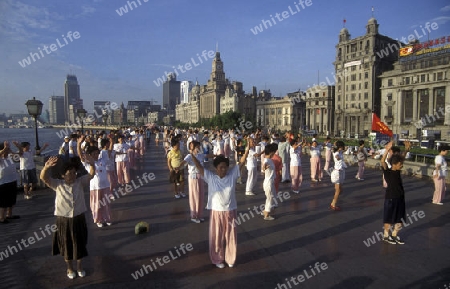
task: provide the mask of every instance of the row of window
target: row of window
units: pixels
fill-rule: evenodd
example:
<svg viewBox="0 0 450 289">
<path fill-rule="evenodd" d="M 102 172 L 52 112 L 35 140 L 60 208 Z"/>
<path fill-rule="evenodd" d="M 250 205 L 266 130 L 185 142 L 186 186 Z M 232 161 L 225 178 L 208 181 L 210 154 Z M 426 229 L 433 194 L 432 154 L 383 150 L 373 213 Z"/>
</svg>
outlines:
<svg viewBox="0 0 450 289">
<path fill-rule="evenodd" d="M 420 75 L 404 77 L 402 82 L 400 82 L 400 85 L 407 85 L 415 83 L 421 83 L 433 81 L 441 81 L 445 79 L 446 77 L 446 72 L 435 72 L 437 73 L 420 74 Z M 388 87 L 389 87 L 394 85 L 393 80 L 394 79 L 388 79 Z"/>
<path fill-rule="evenodd" d="M 351 108 L 361 109 L 361 103 L 353 103 L 351 104 L 346 104 L 345 107 L 346 109 Z M 365 109 L 369 108 L 369 106 L 368 102 L 364 102 L 363 107 Z M 339 103 L 337 106 L 337 109 L 341 109 L 341 105 Z"/>
<path fill-rule="evenodd" d="M 356 101 L 356 93 L 351 93 L 353 94 L 350 94 L 350 100 L 352 101 Z M 364 92 L 364 94 L 363 92 L 364 100 L 368 100 L 368 94 L 369 94 L 368 92 Z M 341 100 L 341 95 L 338 95 L 337 100 L 339 103 Z M 361 100 L 361 93 L 358 93 L 358 100 Z M 349 101 L 349 96 L 347 93 L 346 96 L 346 101 Z"/>
<path fill-rule="evenodd" d="M 437 57 L 433 59 L 426 59 L 413 62 L 409 62 L 402 64 L 401 69 L 402 67 L 402 71 L 414 70 L 415 69 L 422 68 L 420 69 L 427 68 L 442 65 L 446 65 L 450 63 L 450 56 L 440 56 L 442 57 Z"/>
</svg>

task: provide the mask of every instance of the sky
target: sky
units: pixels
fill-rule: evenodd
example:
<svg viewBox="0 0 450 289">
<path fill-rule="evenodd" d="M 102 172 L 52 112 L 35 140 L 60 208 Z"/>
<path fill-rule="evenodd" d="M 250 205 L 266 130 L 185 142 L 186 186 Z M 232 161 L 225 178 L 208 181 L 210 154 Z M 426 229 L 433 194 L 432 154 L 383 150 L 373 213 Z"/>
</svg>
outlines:
<svg viewBox="0 0 450 289">
<path fill-rule="evenodd" d="M 245 92 L 251 92 L 253 85 L 259 90 L 268 89 L 276 96 L 283 96 L 290 92 L 306 89 L 332 76 L 339 32 L 344 24 L 353 38 L 364 35 L 367 22 L 373 15 L 378 20 L 380 34 L 400 39 L 416 32 L 420 36 L 427 22 L 436 22 L 438 28 L 430 32 L 429 39 L 450 35 L 450 4 L 447 0 L 417 1 L 367 0 L 363 1 L 337 0 L 271 0 L 231 0 L 227 1 L 207 0 L 136 0 L 132 1 L 120 0 L 0 0 L 0 113 L 15 113 L 26 112 L 25 102 L 33 97 L 44 102 L 44 110 L 48 108 L 48 98 L 53 95 L 64 95 L 64 82 L 67 74 L 76 74 L 85 109 L 92 110 L 94 100 L 107 100 L 120 103 L 130 100 L 150 100 L 162 105 L 162 86 L 154 84 L 167 72 L 175 72 L 173 67 L 184 66 L 183 73 L 178 69 L 178 80 L 198 81 L 200 85 L 206 84 L 211 72 L 212 60 L 206 52 L 219 50 L 227 79 L 243 82 Z M 272 22 L 272 26 L 262 24 L 263 20 Z M 260 31 L 256 33 L 255 26 L 260 26 Z M 29 57 L 29 64 L 22 61 Z"/>
</svg>

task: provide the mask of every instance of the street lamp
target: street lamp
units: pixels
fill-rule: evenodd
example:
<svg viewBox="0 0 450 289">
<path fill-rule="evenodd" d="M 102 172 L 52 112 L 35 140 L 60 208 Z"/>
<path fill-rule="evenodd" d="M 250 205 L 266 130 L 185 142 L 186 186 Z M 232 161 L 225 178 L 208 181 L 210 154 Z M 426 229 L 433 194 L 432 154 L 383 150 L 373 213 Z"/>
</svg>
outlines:
<svg viewBox="0 0 450 289">
<path fill-rule="evenodd" d="M 42 112 L 43 103 L 39 100 L 36 100 L 34 96 L 32 100 L 28 100 L 25 104 L 27 108 L 29 115 L 33 116 L 35 121 L 35 131 L 36 145 L 35 150 L 37 155 L 40 154 L 40 149 L 38 137 L 37 122 L 37 118 Z"/>
<path fill-rule="evenodd" d="M 106 130 L 107 120 L 109 116 L 107 113 L 104 113 L 102 117 L 105 127 L 105 132 Z"/>
<path fill-rule="evenodd" d="M 78 116 L 81 121 L 81 129 L 83 135 L 84 133 L 84 123 L 83 121 L 86 116 L 87 112 L 85 109 L 77 109 L 77 114 Z"/>
</svg>

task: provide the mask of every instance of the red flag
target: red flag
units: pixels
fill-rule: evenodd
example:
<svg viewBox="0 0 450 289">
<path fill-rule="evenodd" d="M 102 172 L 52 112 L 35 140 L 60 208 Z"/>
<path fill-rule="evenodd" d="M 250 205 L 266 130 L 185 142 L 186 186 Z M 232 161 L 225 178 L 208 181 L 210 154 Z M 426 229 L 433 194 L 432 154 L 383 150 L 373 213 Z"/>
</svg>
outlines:
<svg viewBox="0 0 450 289">
<path fill-rule="evenodd" d="M 374 113 L 372 113 L 372 131 L 376 131 L 389 136 L 392 137 L 393 135 L 393 133 L 386 124 L 382 122 L 378 116 Z"/>
</svg>

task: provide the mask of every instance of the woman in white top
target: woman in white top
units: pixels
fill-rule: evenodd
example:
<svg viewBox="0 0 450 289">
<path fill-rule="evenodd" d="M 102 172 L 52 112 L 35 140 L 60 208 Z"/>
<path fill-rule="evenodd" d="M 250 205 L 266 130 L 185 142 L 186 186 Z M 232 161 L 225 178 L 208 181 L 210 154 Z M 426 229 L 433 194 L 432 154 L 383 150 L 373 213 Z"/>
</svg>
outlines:
<svg viewBox="0 0 450 289">
<path fill-rule="evenodd" d="M 14 160 L 12 156 L 13 152 L 11 151 L 9 142 L 5 141 L 4 143 L 0 143 L 0 224 L 5 224 L 9 223 L 8 219 L 16 219 L 20 217 L 16 216 L 12 216 L 12 207 L 16 204 L 17 194 L 17 177 L 16 166 Z"/>
<path fill-rule="evenodd" d="M 263 188 L 266 196 L 265 208 L 263 212 L 264 220 L 270 221 L 275 219 L 270 215 L 273 205 L 273 197 L 275 194 L 275 166 L 273 160 L 271 159 L 277 150 L 276 144 L 270 144 L 265 147 L 264 154 L 265 158 L 263 165 L 262 164 L 265 176 L 263 184 Z"/>
<path fill-rule="evenodd" d="M 222 156 L 217 156 L 213 162 L 216 172 L 214 173 L 204 168 L 200 163 L 195 156 L 199 149 L 192 155 L 192 159 L 198 171 L 208 185 L 208 194 L 207 209 L 211 209 L 210 217 L 209 240 L 209 250 L 211 261 L 219 268 L 224 268 L 224 260 L 229 267 L 233 267 L 236 259 L 237 237 L 236 223 L 237 219 L 237 215 L 236 211 L 237 207 L 235 192 L 237 179 L 240 175 L 240 167 L 242 167 L 248 154 L 249 148 L 247 147 L 245 153 L 241 158 L 239 163 L 230 170 L 228 170 L 229 166 L 229 159 Z"/>
<path fill-rule="evenodd" d="M 310 157 L 311 171 L 311 181 L 315 182 L 320 181 L 321 181 L 322 177 L 321 160 L 320 162 L 321 151 L 322 147 L 314 140 L 311 145 L 310 148 L 310 153 L 311 159 Z M 317 176 L 318 180 L 316 178 Z"/>
<path fill-rule="evenodd" d="M 246 166 L 248 171 L 247 178 L 245 194 L 249 196 L 252 196 L 256 194 L 253 191 L 254 188 L 256 184 L 258 176 L 257 171 L 257 158 L 261 156 L 264 152 L 256 153 L 255 146 L 255 140 L 249 137 L 248 139 L 248 143 L 249 151 L 248 153 Z"/>
<path fill-rule="evenodd" d="M 345 179 L 345 169 L 347 167 L 344 161 L 344 156 L 343 152 L 345 148 L 345 145 L 343 141 L 338 141 L 335 143 L 335 147 L 333 155 L 334 161 L 334 169 L 331 175 L 331 180 L 335 185 L 335 192 L 334 197 L 330 205 L 330 209 L 336 211 L 340 211 L 340 207 L 336 206 L 337 201 L 339 196 L 342 191 L 342 185 Z"/>
<path fill-rule="evenodd" d="M 447 175 L 447 163 L 444 157 L 447 155 L 449 148 L 448 146 L 439 146 L 439 154 L 435 158 L 435 169 L 433 173 L 433 178 L 435 186 L 435 189 L 432 202 L 432 204 L 443 205 L 442 200 L 445 198 L 446 186 L 445 180 Z"/>
<path fill-rule="evenodd" d="M 216 139 L 214 139 L 211 143 L 213 147 L 213 154 L 217 156 L 218 155 L 223 155 L 224 153 L 224 142 L 222 138 L 222 135 L 217 135 Z"/>
<path fill-rule="evenodd" d="M 292 191 L 297 194 L 299 193 L 299 189 L 302 183 L 302 174 L 301 159 L 301 155 L 302 143 L 298 142 L 298 138 L 290 141 L 290 167 L 291 187 Z"/>
<path fill-rule="evenodd" d="M 87 149 L 86 154 L 82 154 L 81 149 L 81 143 L 84 137 L 81 137 L 78 142 L 78 150 L 81 159 L 87 171 L 90 169 L 90 162 L 88 161 L 91 157 L 95 162 L 95 175 L 90 181 L 90 206 L 92 213 L 94 223 L 99 227 L 103 227 L 105 224 L 109 226 L 113 223 L 111 222 L 110 203 L 109 199 L 111 193 L 107 170 L 110 154 L 102 154 L 100 157 L 100 151 L 96 146 L 91 146 Z M 108 144 L 108 140 L 103 140 L 102 143 L 105 147 L 108 146 L 111 150 L 111 146 Z"/>
<path fill-rule="evenodd" d="M 192 159 L 192 155 L 193 153 L 202 166 L 206 156 L 202 151 L 200 142 L 194 140 L 189 143 L 190 145 L 189 151 L 192 153 L 188 154 L 181 163 L 180 167 L 182 167 L 186 164 L 188 164 L 188 173 L 189 195 L 189 200 L 191 216 L 191 221 L 195 223 L 199 223 L 204 221 L 203 217 L 204 203 L 205 184 L 203 179 L 199 173 Z M 213 157 L 212 153 L 209 157 Z"/>
</svg>

